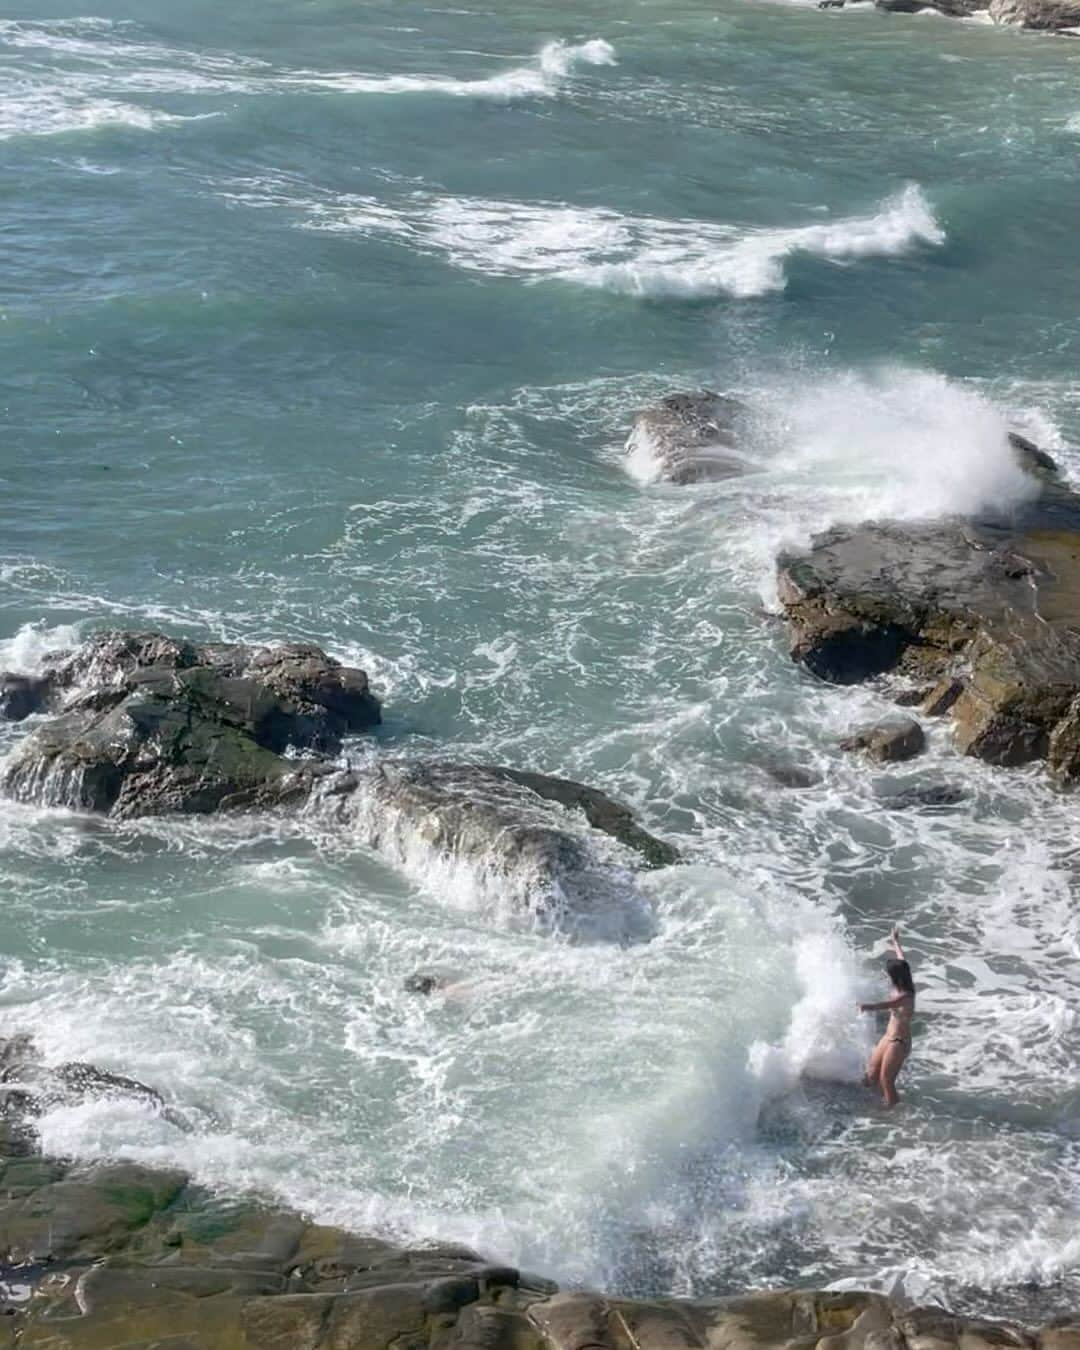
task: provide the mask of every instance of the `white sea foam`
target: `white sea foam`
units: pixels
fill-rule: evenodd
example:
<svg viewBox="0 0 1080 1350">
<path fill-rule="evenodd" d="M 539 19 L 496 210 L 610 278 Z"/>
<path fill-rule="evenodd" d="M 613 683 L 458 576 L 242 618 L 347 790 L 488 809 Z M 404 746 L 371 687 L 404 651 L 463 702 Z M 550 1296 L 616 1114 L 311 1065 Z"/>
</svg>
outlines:
<svg viewBox="0 0 1080 1350">
<path fill-rule="evenodd" d="M 49 657 L 61 652 L 72 650 L 80 641 L 80 631 L 78 625 L 59 625 L 52 627 L 40 622 L 22 625 L 11 638 L 0 640 L 0 670 L 32 675 L 42 672 Z"/>
<path fill-rule="evenodd" d="M 262 60 L 233 53 L 196 50 L 139 40 L 134 24 L 89 18 L 68 20 L 0 20 L 0 48 L 28 53 L 34 64 L 27 74 L 14 67 L 7 78 L 0 72 L 3 112 L 0 116 L 0 136 L 56 134 L 122 124 L 146 131 L 174 119 L 166 111 L 121 102 L 130 95 L 271 95 L 283 93 L 436 94 L 503 101 L 557 96 L 574 72 L 584 66 L 615 65 L 614 48 L 600 37 L 576 44 L 550 41 L 529 64 L 513 67 L 495 76 L 473 79 L 433 75 L 377 75 L 360 72 L 279 69 Z M 54 74 L 48 70 L 48 60 L 64 63 Z"/>
<path fill-rule="evenodd" d="M 278 77 L 280 85 L 315 90 L 376 94 L 434 94 L 505 101 L 525 98 L 552 97 L 558 94 L 569 77 L 581 66 L 610 66 L 616 64 L 614 47 L 603 39 L 593 39 L 576 45 L 558 41 L 547 44 L 531 64 L 514 68 L 488 78 L 468 79 L 429 75 L 367 75 L 360 73 L 299 71 L 289 72 Z"/>
<path fill-rule="evenodd" d="M 1006 411 L 972 388 L 935 372 L 885 364 L 869 370 L 844 370 L 810 378 L 782 379 L 761 392 L 775 419 L 768 434 L 776 440 L 775 469 L 810 483 L 815 480 L 828 483 L 833 519 L 897 518 L 922 519 L 992 510 L 1007 511 L 1034 496 L 1038 485 L 1022 471 L 1008 442 L 1010 419 Z"/>
<path fill-rule="evenodd" d="M 631 216 L 606 208 L 440 196 L 419 192 L 397 201 L 369 196 L 328 194 L 280 176 L 265 176 L 216 185 L 217 194 L 237 203 L 294 214 L 303 228 L 339 233 L 390 237 L 416 250 L 445 257 L 451 265 L 466 271 L 531 279 L 547 278 L 644 298 L 698 299 L 725 295 L 750 297 L 784 289 L 786 260 L 800 252 L 840 263 L 876 256 L 897 256 L 918 247 L 941 245 L 946 238 L 919 186 L 911 184 L 870 214 L 784 230 L 752 230 L 721 223 Z"/>
<path fill-rule="evenodd" d="M 138 130 L 150 130 L 160 125 L 188 120 L 179 116 L 113 99 L 96 97 L 57 87 L 47 82 L 20 80 L 12 84 L 0 81 L 0 139 L 91 131 L 104 127 L 126 127 Z"/>
</svg>

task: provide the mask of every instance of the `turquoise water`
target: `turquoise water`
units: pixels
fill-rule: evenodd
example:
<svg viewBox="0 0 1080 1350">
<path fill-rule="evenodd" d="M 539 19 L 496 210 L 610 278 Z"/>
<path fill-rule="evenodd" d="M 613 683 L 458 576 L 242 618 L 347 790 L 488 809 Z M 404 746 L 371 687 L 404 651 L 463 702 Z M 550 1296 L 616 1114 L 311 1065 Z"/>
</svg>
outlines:
<svg viewBox="0 0 1080 1350">
<path fill-rule="evenodd" d="M 531 927 L 470 877 L 379 858 L 317 819 L 112 824 L 6 804 L 0 811 L 0 1030 L 34 1029 L 50 1058 L 87 1058 L 154 1083 L 193 1121 L 191 1134 L 122 1102 L 56 1110 L 44 1123 L 49 1148 L 181 1162 L 214 1187 L 268 1189 L 324 1218 L 408 1236 L 459 1237 L 568 1280 L 684 1293 L 842 1280 L 1032 1318 L 1075 1305 L 1078 1288 L 1076 807 L 1031 773 L 1002 774 L 955 758 L 941 729 L 917 767 L 886 776 L 835 751 L 850 723 L 888 706 L 874 690 L 823 690 L 790 666 L 771 584 L 774 551 L 833 520 L 1003 505 L 1016 490 L 1003 435 L 1016 424 L 1080 469 L 1075 223 L 1080 217 L 1080 48 L 972 23 L 733 0 L 429 8 L 413 3 L 112 4 L 0 6 L 0 378 L 2 385 L 0 628 L 6 664 L 25 669 L 92 629 L 115 624 L 255 641 L 311 638 L 369 670 L 386 705 L 378 742 L 349 754 L 446 752 L 568 774 L 616 792 L 692 860 L 641 882 L 658 934 L 644 947 L 577 946 Z M 757 472 L 715 487 L 678 490 L 645 481 L 621 449 L 634 410 L 656 394 L 705 382 L 743 395 L 754 409 L 745 450 Z M 872 959 L 894 918 L 908 929 L 922 1007 L 903 1111 L 887 1118 L 852 1085 L 868 1034 L 852 1006 L 881 987 Z M 891 811 L 882 799 L 910 781 L 960 784 L 965 802 L 940 813 Z M 408 972 L 434 963 L 463 976 L 461 997 L 417 1003 L 400 988 Z M 817 767 L 820 786 L 785 792 L 764 771 L 776 759 Z"/>
</svg>

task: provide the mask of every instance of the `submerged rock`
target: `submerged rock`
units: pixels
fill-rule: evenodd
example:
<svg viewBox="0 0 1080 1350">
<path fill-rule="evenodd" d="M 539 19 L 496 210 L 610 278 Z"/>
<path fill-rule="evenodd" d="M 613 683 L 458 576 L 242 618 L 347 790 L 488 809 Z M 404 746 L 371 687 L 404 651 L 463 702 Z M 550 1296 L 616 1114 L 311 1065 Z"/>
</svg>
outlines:
<svg viewBox="0 0 1080 1350">
<path fill-rule="evenodd" d="M 748 466 L 737 450 L 737 420 L 745 410 L 737 400 L 708 391 L 668 395 L 637 414 L 626 445 L 626 451 L 641 478 L 684 484 L 712 481 L 746 473 Z"/>
<path fill-rule="evenodd" d="M 895 718 L 890 720 L 861 728 L 841 743 L 841 748 L 850 751 L 861 751 L 876 762 L 899 762 L 915 757 L 925 748 L 925 735 L 920 725 L 911 718 Z"/>
<path fill-rule="evenodd" d="M 22 1034 L 5 1039 L 0 1038 L 0 1118 L 16 1136 L 32 1134 L 35 1119 L 56 1107 L 78 1105 L 87 1101 L 107 1099 L 124 1099 L 137 1102 L 184 1129 L 187 1122 L 168 1109 L 160 1093 L 136 1080 L 78 1061 L 47 1065 L 32 1037 Z"/>
<path fill-rule="evenodd" d="M 634 890 L 630 862 L 662 867 L 677 860 L 676 850 L 637 826 L 629 809 L 599 791 L 571 781 L 498 766 L 419 760 L 389 759 L 322 783 L 315 801 L 348 821 L 366 843 L 402 866 L 424 876 L 430 887 L 467 885 L 499 908 L 587 938 L 633 941 L 653 936 L 653 914 Z M 622 844 L 623 853 L 600 852 L 594 829 Z"/>
<path fill-rule="evenodd" d="M 940 808 L 958 804 L 966 800 L 968 793 L 961 787 L 950 784 L 914 785 L 880 796 L 881 804 L 892 809 L 931 808 Z"/>
<path fill-rule="evenodd" d="M 194 644 L 151 633 L 105 633 L 90 639 L 73 653 L 55 660 L 29 691 L 8 700 L 9 716 L 59 709 L 58 715 L 34 730 L 7 760 L 0 786 L 17 799 L 92 810 L 120 817 L 176 812 L 199 813 L 235 807 L 275 805 L 305 796 L 322 765 L 283 758 L 285 750 L 334 752 L 346 733 L 369 729 L 380 721 L 380 710 L 363 671 L 345 667 L 310 644 L 258 649 L 236 644 Z"/>
<path fill-rule="evenodd" d="M 929 708 L 954 719 L 958 747 L 965 753 L 1002 766 L 1044 759 L 1061 782 L 1080 777 L 1080 498 L 1053 473 L 1053 461 L 1020 438 L 1013 438 L 1014 451 L 1031 480 L 1031 499 L 1008 518 L 953 519 L 929 524 L 872 523 L 830 530 L 815 539 L 808 550 L 779 558 L 779 589 L 792 632 L 792 656 L 822 678 L 843 685 L 894 671 L 914 684 L 934 685 Z"/>
</svg>

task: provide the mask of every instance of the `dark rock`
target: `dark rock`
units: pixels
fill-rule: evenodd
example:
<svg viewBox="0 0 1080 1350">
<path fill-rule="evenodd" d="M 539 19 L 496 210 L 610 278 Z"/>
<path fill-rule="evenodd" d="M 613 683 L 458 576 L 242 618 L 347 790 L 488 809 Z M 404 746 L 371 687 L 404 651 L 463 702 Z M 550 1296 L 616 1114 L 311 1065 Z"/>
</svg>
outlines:
<svg viewBox="0 0 1080 1350">
<path fill-rule="evenodd" d="M 903 717 L 861 728 L 850 737 L 841 742 L 841 748 L 848 751 L 861 751 L 877 762 L 899 762 L 915 757 L 925 748 L 925 735 L 920 725 L 912 719 Z"/>
<path fill-rule="evenodd" d="M 813 770 L 804 766 L 792 763 L 772 762 L 763 766 L 764 770 L 779 786 L 793 790 L 809 788 L 820 784 L 822 780 L 820 774 Z"/>
<path fill-rule="evenodd" d="M 908 787 L 881 797 L 882 804 L 892 809 L 906 809 L 922 807 L 937 808 L 955 805 L 967 799 L 967 792 L 959 786 L 947 784 L 909 786 Z"/>
<path fill-rule="evenodd" d="M 646 470 L 645 476 L 681 485 L 722 479 L 747 472 L 748 465 L 737 451 L 737 421 L 746 410 L 737 400 L 708 391 L 669 395 L 637 415 L 625 448 Z"/>
<path fill-rule="evenodd" d="M 952 714 L 958 747 L 965 753 L 1005 766 L 1048 757 L 1053 773 L 1064 782 L 1080 776 L 1080 735 L 1074 741 L 1065 722 L 1080 691 L 1080 498 L 1053 472 L 1051 460 L 1016 436 L 1012 446 L 1032 482 L 1032 498 L 1007 518 L 953 519 L 931 524 L 872 523 L 832 530 L 816 538 L 807 552 L 780 557 L 779 590 L 792 628 L 792 655 L 820 677 L 842 685 L 890 671 L 917 685 L 934 685 L 927 711 Z"/>
<path fill-rule="evenodd" d="M 1008 440 L 1021 467 L 1031 475 L 1045 479 L 1057 479 L 1060 474 L 1060 468 L 1053 456 L 1019 433 L 1013 431 L 1008 433 Z"/>
<path fill-rule="evenodd" d="M 0 719 L 12 721 L 20 721 L 45 707 L 49 692 L 49 682 L 45 679 L 13 673 L 0 674 Z"/>
<path fill-rule="evenodd" d="M 482 771 L 520 785 L 541 798 L 581 812 L 592 827 L 608 834 L 639 853 L 648 867 L 661 867 L 673 865 L 679 861 L 678 851 L 671 845 L 653 836 L 638 826 L 630 809 L 601 791 L 570 780 L 498 766 L 481 766 Z"/>
<path fill-rule="evenodd" d="M 136 1080 L 104 1070 L 84 1062 L 65 1062 L 48 1066 L 31 1037 L 19 1034 L 6 1040 L 0 1038 L 0 1118 L 19 1129 L 32 1132 L 34 1119 L 55 1107 L 77 1105 L 85 1101 L 109 1098 L 124 1098 L 138 1102 L 185 1128 L 183 1120 L 168 1109 L 160 1093 Z"/>
<path fill-rule="evenodd" d="M 932 691 L 932 686 L 921 685 L 891 690 L 890 695 L 897 705 L 903 707 L 916 707 L 923 704 Z"/>
<path fill-rule="evenodd" d="M 306 643 L 270 648 L 181 642 L 158 634 L 107 633 L 91 639 L 71 655 L 55 660 L 40 682 L 40 701 L 63 710 L 22 742 L 8 759 L 1 786 L 19 799 L 80 808 L 124 817 L 171 812 L 199 813 L 246 806 L 274 806 L 303 798 L 325 765 L 282 758 L 286 750 L 335 753 L 344 735 L 377 725 L 381 714 L 362 671 L 347 668 Z"/>
<path fill-rule="evenodd" d="M 875 0 L 875 7 L 888 12 L 912 14 L 927 9 L 932 9 L 944 15 L 952 17 L 965 17 L 973 13 L 978 9 L 985 7 L 985 0 L 980 3 L 976 0 Z"/>
<path fill-rule="evenodd" d="M 923 711 L 929 716 L 942 716 L 951 710 L 963 691 L 963 680 L 957 677 L 946 677 L 930 689 L 923 702 Z"/>
</svg>

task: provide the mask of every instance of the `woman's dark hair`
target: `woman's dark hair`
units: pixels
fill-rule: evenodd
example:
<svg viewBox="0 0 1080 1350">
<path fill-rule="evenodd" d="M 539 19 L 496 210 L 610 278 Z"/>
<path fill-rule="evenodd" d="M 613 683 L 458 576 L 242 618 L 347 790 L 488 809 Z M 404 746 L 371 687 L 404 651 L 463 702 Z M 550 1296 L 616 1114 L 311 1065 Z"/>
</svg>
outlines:
<svg viewBox="0 0 1080 1350">
<path fill-rule="evenodd" d="M 894 987 L 902 993 L 914 995 L 915 991 L 910 965 L 906 960 L 891 958 L 886 961 L 886 971 Z"/>
</svg>

